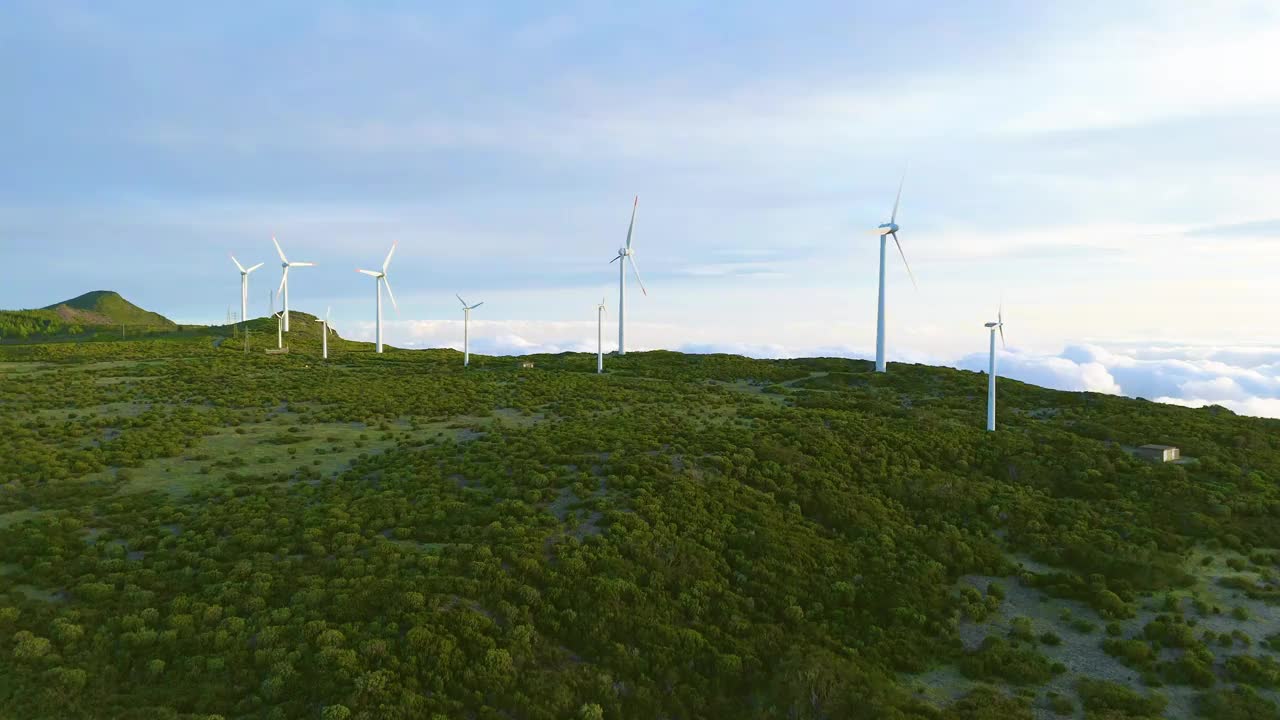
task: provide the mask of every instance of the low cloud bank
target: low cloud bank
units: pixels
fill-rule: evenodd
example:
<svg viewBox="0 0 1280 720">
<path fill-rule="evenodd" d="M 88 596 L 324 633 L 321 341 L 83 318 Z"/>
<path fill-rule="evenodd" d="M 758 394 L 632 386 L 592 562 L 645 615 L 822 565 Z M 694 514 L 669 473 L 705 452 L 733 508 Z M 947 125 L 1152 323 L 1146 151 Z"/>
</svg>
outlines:
<svg viewBox="0 0 1280 720">
<path fill-rule="evenodd" d="M 1216 404 L 1246 415 L 1280 418 L 1280 346 L 1222 346 L 1130 343 L 1126 344 L 1071 344 L 1055 355 L 1002 349 L 997 362 L 999 375 L 1054 389 L 1107 393 L 1193 407 Z M 502 355 L 596 351 L 596 324 L 592 322 L 486 321 L 471 323 L 471 350 L 476 353 Z M 642 350 L 663 347 L 694 353 L 730 353 L 759 358 L 775 358 L 823 356 L 869 358 L 872 348 L 849 345 L 821 345 L 681 342 L 689 333 L 683 328 L 639 324 L 629 327 L 638 341 L 628 341 L 629 349 Z M 398 321 L 389 328 L 400 346 L 462 348 L 462 321 Z M 984 372 L 989 359 L 983 352 L 954 357 L 896 351 L 894 360 L 947 366 Z M 603 348 L 609 353 L 616 348 L 616 328 L 606 323 Z M 356 339 L 372 339 L 372 327 L 358 327 Z"/>
<path fill-rule="evenodd" d="M 1068 346 L 1057 355 L 1003 352 L 999 356 L 999 375 L 1055 389 L 1090 391 L 1146 398 L 1155 401 L 1194 407 L 1217 404 L 1241 414 L 1280 418 L 1280 347 L 1221 347 L 1174 345 L 1127 345 L 1110 347 L 1082 344 Z M 983 370 L 987 363 L 987 354 L 973 354 L 961 358 L 953 366 L 974 370 Z"/>
</svg>

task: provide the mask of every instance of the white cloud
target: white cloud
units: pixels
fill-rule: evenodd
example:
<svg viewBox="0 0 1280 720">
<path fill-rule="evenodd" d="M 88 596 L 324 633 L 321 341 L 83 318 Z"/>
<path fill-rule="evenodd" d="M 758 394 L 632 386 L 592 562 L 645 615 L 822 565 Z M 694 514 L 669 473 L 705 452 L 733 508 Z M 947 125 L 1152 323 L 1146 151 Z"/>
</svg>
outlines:
<svg viewBox="0 0 1280 720">
<path fill-rule="evenodd" d="M 1005 351 L 997 354 L 997 375 L 1004 377 L 1009 377 L 1040 386 L 1063 390 L 1096 392 L 1110 394 L 1122 394 L 1122 389 L 1104 365 L 1098 362 L 1077 362 L 1066 357 Z M 987 353 L 973 353 L 951 364 L 958 368 L 985 372 L 988 366 L 989 358 Z"/>
<path fill-rule="evenodd" d="M 1072 344 L 1055 353 L 1042 353 L 1016 348 L 998 352 L 998 375 L 1053 389 L 1122 395 L 1193 407 L 1218 404 L 1242 414 L 1280 418 L 1280 347 L 1270 346 L 1127 345 Z M 628 323 L 628 350 L 671 349 L 691 353 L 729 353 L 758 358 L 831 357 L 871 358 L 871 346 L 802 342 L 747 342 L 728 339 L 732 333 L 713 335 L 682 324 Z M 477 353 L 500 355 L 596 351 L 596 324 L 592 321 L 567 322 L 472 320 L 470 349 Z M 392 321 L 387 328 L 401 346 L 413 348 L 442 347 L 462 349 L 462 321 Z M 971 353 L 958 358 L 907 349 L 893 353 L 892 362 L 921 363 L 985 372 L 989 360 L 986 352 Z M 604 351 L 616 350 L 616 325 L 607 323 L 604 335 Z M 372 323 L 356 323 L 354 338 L 371 340 Z"/>
<path fill-rule="evenodd" d="M 1139 397 L 1192 407 L 1218 404 L 1243 414 L 1280 418 L 1280 363 L 1270 362 L 1280 350 L 1275 347 L 1238 348 L 1193 347 L 1104 347 L 1097 345 L 1072 345 L 1055 355 L 1001 353 L 999 360 L 1000 375 L 1052 388 L 1067 390 L 1088 390 Z M 976 370 L 985 367 L 986 355 L 973 355 L 962 359 L 956 366 Z"/>
</svg>

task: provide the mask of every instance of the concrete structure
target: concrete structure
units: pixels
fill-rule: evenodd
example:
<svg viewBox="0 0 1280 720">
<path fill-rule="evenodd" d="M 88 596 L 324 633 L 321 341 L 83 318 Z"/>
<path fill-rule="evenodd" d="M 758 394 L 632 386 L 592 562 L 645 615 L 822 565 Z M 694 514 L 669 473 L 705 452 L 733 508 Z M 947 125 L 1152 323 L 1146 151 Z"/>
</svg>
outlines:
<svg viewBox="0 0 1280 720">
<path fill-rule="evenodd" d="M 1136 448 L 1136 454 L 1140 457 L 1153 462 L 1162 463 L 1176 461 L 1180 459 L 1180 451 L 1178 447 L 1154 444 L 1148 444 Z"/>
</svg>

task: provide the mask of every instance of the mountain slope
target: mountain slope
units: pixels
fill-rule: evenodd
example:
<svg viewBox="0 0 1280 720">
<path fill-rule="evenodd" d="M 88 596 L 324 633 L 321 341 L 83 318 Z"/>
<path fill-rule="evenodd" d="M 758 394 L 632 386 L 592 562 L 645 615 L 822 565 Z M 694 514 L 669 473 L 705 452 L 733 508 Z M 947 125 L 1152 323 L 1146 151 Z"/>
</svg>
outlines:
<svg viewBox="0 0 1280 720">
<path fill-rule="evenodd" d="M 176 323 L 157 313 L 145 310 L 131 303 L 114 291 L 96 290 L 46 307 L 41 309 L 54 311 L 67 322 L 83 325 L 116 325 L 120 324 L 142 326 L 176 328 Z"/>
<path fill-rule="evenodd" d="M 316 321 L 298 313 L 285 355 L 260 352 L 276 343 L 273 320 L 250 321 L 249 353 L 219 327 L 163 334 L 155 342 L 31 344 L 0 347 L 0 419 L 0 672 L 0 717 L 275 717 L 738 718 L 961 720 L 1067 717 L 1192 717 L 1202 708 L 1238 708 L 1201 717 L 1277 718 L 1274 673 L 1280 558 L 1280 421 L 1000 381 L 999 432 L 984 432 L 984 375 L 896 362 L 882 375 L 868 361 L 827 358 L 776 361 L 655 351 L 610 357 L 601 376 L 590 353 L 474 358 L 466 370 L 455 350 L 370 352 L 368 344 L 330 340 L 328 360 L 320 360 Z M 1156 465 L 1133 456 L 1133 447 L 1154 442 L 1178 445 L 1194 462 Z"/>
<path fill-rule="evenodd" d="M 97 290 L 43 308 L 6 311 L 0 309 L 0 342 L 12 342 L 119 339 L 123 331 L 131 338 L 140 334 L 169 333 L 178 329 L 177 324 L 160 314 L 143 309 L 131 303 L 114 291 Z"/>
</svg>

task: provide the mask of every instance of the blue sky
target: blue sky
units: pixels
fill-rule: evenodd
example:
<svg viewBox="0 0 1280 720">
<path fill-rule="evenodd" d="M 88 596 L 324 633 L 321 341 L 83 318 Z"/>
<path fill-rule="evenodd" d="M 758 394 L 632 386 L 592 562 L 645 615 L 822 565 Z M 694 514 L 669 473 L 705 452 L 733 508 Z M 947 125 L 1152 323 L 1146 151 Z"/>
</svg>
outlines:
<svg viewBox="0 0 1280 720">
<path fill-rule="evenodd" d="M 1280 87 L 1268 74 L 1280 64 L 1280 9 L 1272 2 L 938 3 L 484 3 L 450 8 L 418 3 L 246 3 L 223 7 L 144 2 L 90 3 L 9 1 L 0 10 L 0 234 L 0 307 L 39 306 L 98 287 L 115 289 L 141 305 L 187 322 L 220 322 L 239 293 L 230 251 L 246 263 L 273 260 L 273 233 L 294 259 L 318 262 L 292 277 L 293 306 L 316 313 L 329 304 L 344 335 L 372 337 L 372 282 L 352 270 L 378 265 L 393 239 L 401 242 L 390 273 L 401 309 L 387 315 L 389 343 L 419 346 L 459 345 L 461 314 L 453 293 L 480 302 L 472 335 L 480 350 L 510 352 L 594 347 L 593 301 L 616 303 L 616 276 L 607 263 L 622 239 L 633 194 L 641 195 L 635 250 L 651 296 L 629 303 L 629 336 L 637 346 L 736 351 L 755 355 L 868 354 L 874 343 L 876 238 L 864 231 L 887 219 L 899 175 L 909 165 L 900 218 L 902 241 L 921 286 L 916 293 L 896 257 L 889 265 L 890 358 L 978 367 L 985 345 L 984 323 L 1004 298 L 1011 346 L 1002 364 L 1008 374 L 1044 384 L 1143 395 L 1187 403 L 1222 402 L 1247 413 L 1280 415 L 1280 343 L 1275 339 L 1280 249 Z M 263 315 L 279 271 L 269 266 L 252 277 L 252 312 Z"/>
</svg>

